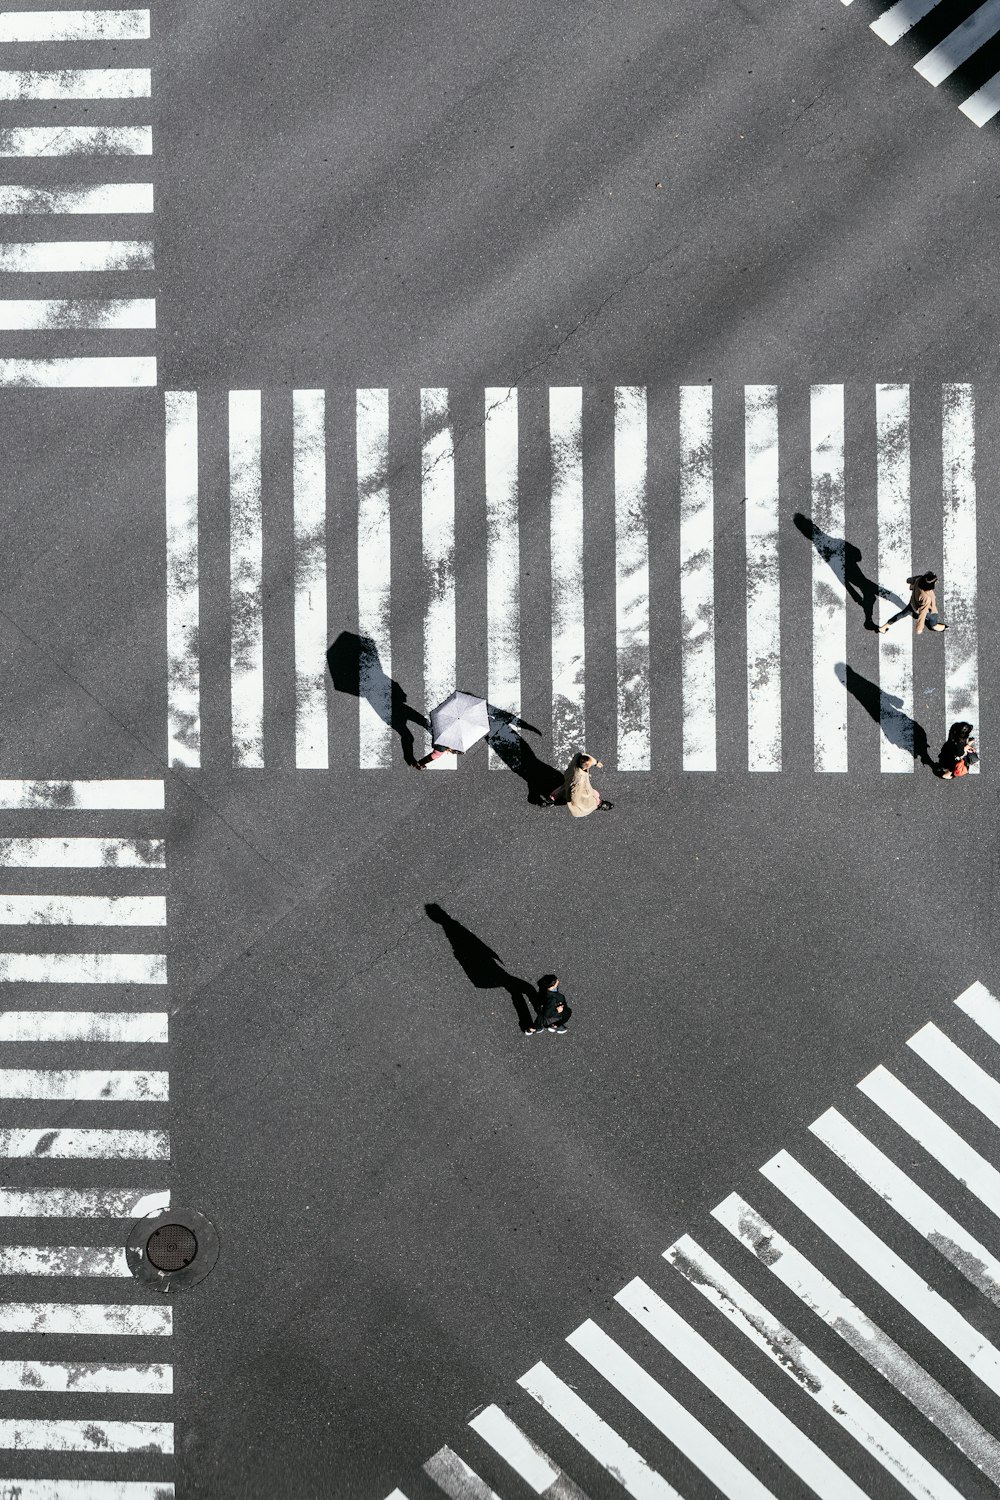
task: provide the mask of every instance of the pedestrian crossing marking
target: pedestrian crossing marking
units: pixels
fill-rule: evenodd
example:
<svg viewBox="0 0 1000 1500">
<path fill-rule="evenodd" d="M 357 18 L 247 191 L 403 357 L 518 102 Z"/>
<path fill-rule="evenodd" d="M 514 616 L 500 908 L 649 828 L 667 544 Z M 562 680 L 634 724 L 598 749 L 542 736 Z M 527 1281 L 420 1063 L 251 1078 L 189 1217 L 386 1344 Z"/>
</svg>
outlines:
<svg viewBox="0 0 1000 1500">
<path fill-rule="evenodd" d="M 0 15 L 0 45 L 38 46 L 35 59 L 20 51 L 18 60 L 38 60 L 40 67 L 0 68 L 0 94 L 11 121 L 0 129 L 0 157 L 21 163 L 57 157 L 74 180 L 53 187 L 39 168 L 31 181 L 0 183 L 0 213 L 63 224 L 67 215 L 94 214 L 109 238 L 89 241 L 12 236 L 0 242 L 0 270 L 17 275 L 58 275 L 67 280 L 68 298 L 0 298 L 0 388 L 148 387 L 157 385 L 156 353 L 115 354 L 125 340 L 150 348 L 156 323 L 156 296 L 89 297 L 112 270 L 134 292 L 152 291 L 153 239 L 115 239 L 124 215 L 154 216 L 154 185 L 149 179 L 154 146 L 152 124 L 135 122 L 136 112 L 147 113 L 154 88 L 149 60 L 149 10 L 10 11 Z M 20 122 L 44 100 L 55 122 L 43 126 Z M 81 124 L 94 102 L 112 115 L 109 124 Z M 87 330 L 99 331 L 103 352 L 87 355 Z M 58 65 L 80 60 L 79 43 L 86 43 L 88 67 Z M 126 181 L 92 181 L 105 160 L 107 177 L 122 176 Z M 120 66 L 123 42 L 130 66 Z"/>
<path fill-rule="evenodd" d="M 960 22 L 913 64 L 914 70 L 935 87 L 952 78 L 966 65 L 975 63 L 976 56 L 1000 31 L 1000 0 L 985 0 L 970 16 Z M 935 12 L 946 15 L 947 0 L 897 0 L 870 23 L 870 29 L 888 45 L 894 45 Z M 958 105 L 959 110 L 978 127 L 984 126 L 1000 112 L 1000 72 L 996 72 Z M 846 7 L 853 0 L 841 0 Z"/>
<path fill-rule="evenodd" d="M 783 1149 L 761 1167 L 756 1183 L 775 1194 L 767 1216 L 743 1194 L 732 1192 L 710 1211 L 718 1246 L 683 1233 L 662 1253 L 667 1276 L 660 1287 L 636 1277 L 614 1296 L 614 1305 L 633 1320 L 612 1330 L 589 1318 L 567 1335 L 564 1345 L 601 1377 L 620 1405 L 578 1391 L 572 1365 L 538 1360 L 517 1383 L 536 1404 L 536 1416 L 491 1404 L 472 1416 L 467 1429 L 484 1446 L 476 1453 L 453 1441 L 423 1467 L 450 1500 L 490 1500 L 493 1470 L 481 1471 L 483 1453 L 504 1461 L 538 1496 L 581 1496 L 576 1479 L 550 1458 L 542 1424 L 553 1422 L 630 1495 L 661 1499 L 678 1494 L 679 1464 L 691 1465 L 728 1500 L 772 1500 L 788 1492 L 789 1476 L 823 1500 L 881 1500 L 887 1475 L 914 1500 L 957 1500 L 971 1493 L 955 1465 L 967 1463 L 1000 1488 L 1000 1438 L 974 1414 L 975 1392 L 954 1394 L 955 1360 L 991 1395 L 1000 1395 L 1000 1348 L 980 1330 L 993 1325 L 972 1297 L 1000 1306 L 1000 1260 L 959 1222 L 976 1196 L 1000 1216 L 1000 1201 L 982 1187 L 998 1170 L 968 1147 L 948 1119 L 981 1112 L 996 1125 L 992 1093 L 1000 1079 L 965 1053 L 946 1018 L 915 1031 L 906 1048 L 936 1069 L 951 1089 L 940 1114 L 881 1065 L 860 1081 L 857 1093 L 884 1107 L 884 1126 L 875 1118 L 866 1134 L 846 1114 L 831 1108 L 809 1126 L 809 1137 L 829 1153 L 810 1164 Z M 954 1004 L 990 1041 L 1000 1041 L 1000 1002 L 977 981 Z M 926 1280 L 892 1226 L 917 1233 L 942 1264 L 962 1274 L 972 1293 L 958 1300 L 946 1275 Z M 954 1175 L 946 1194 L 904 1150 L 905 1169 L 891 1158 L 901 1149 L 899 1126 Z M 839 1427 L 874 1466 L 871 1475 L 829 1452 Z M 871 1192 L 873 1202 L 844 1201 L 843 1167 Z M 645 1421 L 626 1439 L 616 1428 L 622 1399 Z M 763 1356 L 786 1378 L 765 1391 L 755 1363 Z M 895 1211 L 889 1224 L 868 1222 L 875 1201 Z M 696 1301 L 711 1308 L 713 1334 L 700 1332 Z M 798 1244 L 805 1224 L 820 1232 L 808 1256 Z M 792 1297 L 780 1313 L 769 1304 L 779 1283 Z M 833 1344 L 816 1342 L 815 1319 L 838 1336 Z M 861 1391 L 856 1356 L 878 1379 Z M 832 1426 L 821 1429 L 809 1421 L 808 1406 L 821 1409 Z M 657 1358 L 635 1329 L 650 1335 L 670 1361 Z M 869 1309 L 873 1286 L 885 1295 L 876 1318 Z M 723 1408 L 737 1421 L 717 1422 Z"/>
<path fill-rule="evenodd" d="M 383 388 L 341 393 L 297 389 L 265 402 L 261 390 L 228 392 L 228 597 L 203 597 L 200 540 L 221 530 L 204 522 L 199 486 L 199 393 L 165 392 L 167 687 L 166 752 L 171 766 L 209 770 L 222 749 L 237 770 L 348 768 L 340 746 L 358 736 L 349 763 L 372 773 L 401 765 L 428 746 L 427 713 L 458 686 L 487 693 L 495 725 L 484 767 L 515 766 L 531 753 L 561 769 L 588 739 L 590 690 L 614 709 L 600 757 L 613 770 L 637 775 L 663 765 L 663 744 L 677 744 L 675 769 L 687 773 L 813 771 L 838 776 L 860 766 L 848 704 L 857 698 L 877 725 L 878 770 L 890 775 L 931 767 L 952 722 L 979 720 L 975 393 L 967 384 L 940 387 L 942 573 L 939 595 L 949 626 L 928 662 L 938 686 L 922 688 L 938 722 L 927 723 L 914 702 L 914 645 L 906 623 L 869 641 L 865 635 L 904 605 L 912 568 L 910 464 L 937 459 L 911 450 L 910 387 L 879 383 L 867 392 L 874 453 L 863 443 L 872 483 L 847 466 L 848 412 L 845 386 L 825 383 L 810 388 L 808 432 L 781 430 L 779 388 L 752 384 L 740 390 L 742 432 L 736 454 L 714 432 L 717 386 L 683 386 L 666 398 L 679 443 L 675 473 L 679 541 L 665 551 L 663 505 L 649 502 L 650 473 L 667 441 L 662 393 L 623 386 L 586 421 L 582 387 L 483 390 L 483 450 L 472 471 L 453 434 L 456 394 L 439 387 L 400 396 Z M 811 646 L 790 648 L 812 674 L 812 734 L 783 744 L 785 677 L 781 623 L 793 587 L 778 552 L 808 548 L 812 592 L 794 603 L 812 614 Z M 716 626 L 717 571 L 732 539 L 713 496 L 737 474 L 744 490 L 745 642 Z M 536 458 L 547 466 L 548 555 L 539 561 L 545 591 L 529 616 L 521 589 L 523 520 L 520 469 Z M 592 599 L 584 560 L 589 506 L 602 504 L 601 484 L 614 511 L 614 597 Z M 390 437 L 405 412 L 414 472 L 419 469 L 419 549 L 412 559 L 391 559 L 397 525 L 407 526 L 411 500 L 389 463 Z M 334 432 L 355 433 L 344 526 L 356 551 L 356 574 L 330 524 Z M 746 753 L 734 761 L 743 727 L 719 723 L 720 639 L 743 656 L 738 666 L 746 717 Z M 392 665 L 401 627 L 394 591 L 419 602 L 406 613 L 419 629 L 418 691 L 397 680 Z M 204 694 L 202 654 L 221 630 L 231 639 L 228 706 Z M 459 598 L 472 599 L 483 681 L 456 685 L 461 651 Z M 525 681 L 541 682 L 548 706 L 538 749 L 517 734 Z M 779 494 L 779 460 L 809 463 L 809 515 Z M 876 574 L 869 578 L 851 533 L 873 520 L 878 533 Z M 540 453 L 521 453 L 520 415 L 528 407 L 546 422 Z M 604 444 L 612 447 L 613 477 L 589 480 Z M 291 434 L 292 463 L 279 475 L 271 456 Z M 273 715 L 283 690 L 294 704 L 289 731 Z M 856 495 L 876 492 L 875 517 L 860 514 Z M 481 503 L 485 534 L 459 523 Z M 459 590 L 460 578 L 485 587 Z"/>
<path fill-rule="evenodd" d="M 164 1403 L 173 1393 L 173 1364 L 136 1339 L 154 1340 L 161 1350 L 173 1332 L 172 1308 L 156 1293 L 135 1287 L 124 1244 L 126 1226 L 170 1207 L 170 1190 L 161 1185 L 170 1165 L 168 1044 L 169 1016 L 162 989 L 146 992 L 155 1003 L 143 1009 L 141 985 L 167 985 L 166 896 L 141 891 L 166 865 L 166 845 L 157 824 L 165 803 L 163 780 L 7 780 L 0 781 L 0 931 L 29 924 L 38 942 L 34 952 L 0 951 L 0 993 L 11 984 L 44 985 L 43 1009 L 31 1009 L 26 994 L 7 990 L 12 1007 L 0 1010 L 0 1096 L 7 1114 L 0 1132 L 0 1279 L 15 1292 L 0 1297 L 0 1334 L 9 1336 L 0 1365 L 0 1392 L 5 1393 L 0 1449 L 6 1453 L 0 1493 L 26 1500 L 165 1500 L 175 1488 L 162 1476 L 174 1453 L 174 1427 Z M 80 927 L 143 928 L 148 953 L 46 951 L 45 933 L 56 941 Z M 15 890 L 24 870 L 43 871 L 46 894 L 26 895 Z M 114 827 L 125 811 L 155 825 L 124 838 Z M 91 872 L 97 872 L 97 892 L 105 871 L 115 871 L 116 896 L 86 891 Z M 24 814 L 50 828 L 43 837 L 23 837 Z M 67 1108 L 87 1110 L 95 1125 L 68 1124 Z M 129 1009 L 115 1009 L 115 985 L 130 985 Z M 137 1103 L 144 1123 L 135 1129 Z M 16 1454 L 19 1474 L 9 1477 Z"/>
</svg>

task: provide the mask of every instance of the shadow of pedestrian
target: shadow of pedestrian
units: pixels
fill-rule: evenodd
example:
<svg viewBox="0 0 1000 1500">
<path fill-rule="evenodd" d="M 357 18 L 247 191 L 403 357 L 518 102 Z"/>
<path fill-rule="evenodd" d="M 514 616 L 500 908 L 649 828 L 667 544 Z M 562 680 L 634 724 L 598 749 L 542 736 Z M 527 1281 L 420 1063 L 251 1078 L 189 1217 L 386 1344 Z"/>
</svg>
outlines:
<svg viewBox="0 0 1000 1500">
<path fill-rule="evenodd" d="M 398 736 L 405 761 L 409 765 L 416 764 L 412 723 L 429 730 L 429 720 L 408 704 L 406 693 L 398 683 L 384 672 L 375 643 L 369 638 L 345 631 L 327 649 L 326 658 L 333 686 L 337 691 L 366 699 L 374 711 Z"/>
<path fill-rule="evenodd" d="M 878 628 L 874 618 L 876 603 L 881 598 L 902 607 L 904 600 L 889 590 L 884 589 L 862 571 L 860 564 L 862 554 L 859 548 L 843 539 L 832 536 L 821 529 L 808 516 L 797 512 L 793 519 L 797 528 L 815 547 L 821 558 L 827 562 L 849 596 L 864 611 L 864 628 L 874 631 Z"/>
<path fill-rule="evenodd" d="M 424 908 L 429 918 L 440 925 L 451 946 L 454 955 L 470 983 L 478 989 L 502 988 L 508 993 L 514 1007 L 521 1030 L 526 1032 L 534 1023 L 533 1005 L 537 1004 L 535 987 L 525 980 L 506 971 L 496 953 L 481 939 L 450 915 L 438 903 L 427 903 Z"/>
<path fill-rule="evenodd" d="M 511 712 L 488 705 L 491 727 L 489 742 L 504 764 L 525 782 L 528 792 L 528 800 L 535 805 L 547 805 L 549 793 L 562 784 L 563 774 L 554 767 L 543 761 L 517 730 L 524 729 L 540 736 L 540 731 Z"/>
<path fill-rule="evenodd" d="M 888 693 L 844 663 L 837 663 L 834 670 L 838 678 L 862 705 L 879 727 L 891 744 L 895 745 L 932 770 L 937 770 L 937 764 L 930 756 L 926 731 L 913 719 L 902 711 L 902 699 Z"/>
</svg>

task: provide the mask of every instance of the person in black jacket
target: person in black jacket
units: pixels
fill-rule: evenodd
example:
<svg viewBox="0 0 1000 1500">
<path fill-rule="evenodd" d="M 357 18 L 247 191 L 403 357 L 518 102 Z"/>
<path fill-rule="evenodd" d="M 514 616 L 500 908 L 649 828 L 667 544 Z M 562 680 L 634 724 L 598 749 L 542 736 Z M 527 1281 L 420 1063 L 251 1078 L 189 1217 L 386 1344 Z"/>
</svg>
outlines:
<svg viewBox="0 0 1000 1500">
<path fill-rule="evenodd" d="M 979 759 L 973 735 L 973 725 L 966 721 L 959 721 L 951 725 L 948 737 L 942 749 L 939 761 L 940 774 L 945 779 L 966 774 L 970 765 L 976 764 Z"/>
<path fill-rule="evenodd" d="M 526 1029 L 525 1034 L 530 1035 L 540 1030 L 545 1029 L 558 1034 L 565 1034 L 572 1013 L 560 988 L 557 975 L 545 975 L 539 982 L 539 1004 L 535 1025 Z"/>
</svg>

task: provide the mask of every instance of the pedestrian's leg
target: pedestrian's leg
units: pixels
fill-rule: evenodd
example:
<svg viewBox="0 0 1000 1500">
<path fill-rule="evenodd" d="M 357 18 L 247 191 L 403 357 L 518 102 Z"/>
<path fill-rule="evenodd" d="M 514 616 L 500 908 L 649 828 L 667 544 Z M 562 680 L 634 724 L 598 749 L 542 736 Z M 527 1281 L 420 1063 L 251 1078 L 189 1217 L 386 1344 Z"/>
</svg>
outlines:
<svg viewBox="0 0 1000 1500">
<path fill-rule="evenodd" d="M 879 633 L 885 633 L 891 625 L 905 617 L 912 617 L 914 612 L 909 604 L 907 604 L 887 621 L 878 627 Z"/>
</svg>

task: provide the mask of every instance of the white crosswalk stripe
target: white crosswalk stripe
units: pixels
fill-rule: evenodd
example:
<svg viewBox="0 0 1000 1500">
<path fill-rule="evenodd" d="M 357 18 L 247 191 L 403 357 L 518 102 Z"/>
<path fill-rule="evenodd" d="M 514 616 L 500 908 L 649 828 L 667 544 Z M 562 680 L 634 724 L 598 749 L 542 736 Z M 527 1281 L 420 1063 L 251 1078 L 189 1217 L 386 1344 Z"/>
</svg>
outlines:
<svg viewBox="0 0 1000 1500">
<path fill-rule="evenodd" d="M 983 76 L 978 56 L 1000 32 L 1000 0 L 985 0 L 968 16 L 954 25 L 949 0 L 894 0 L 870 25 L 870 29 L 888 45 L 894 45 L 924 22 L 932 25 L 939 21 L 939 38 L 914 64 L 914 70 L 935 87 L 949 79 L 954 79 L 962 68 L 971 64 Z M 994 72 L 959 105 L 959 110 L 980 127 L 991 121 L 1000 110 L 1000 72 Z M 853 0 L 841 0 L 846 7 Z"/>
<path fill-rule="evenodd" d="M 615 706 L 607 744 L 593 747 L 618 772 L 742 770 L 742 725 L 719 722 L 720 703 L 745 718 L 748 772 L 909 773 L 932 765 L 952 723 L 979 720 L 975 395 L 968 385 L 941 386 L 941 430 L 914 451 L 910 386 L 896 383 L 869 387 L 864 432 L 841 384 L 810 389 L 808 431 L 779 428 L 782 391 L 758 384 L 738 390 L 744 420 L 737 451 L 713 429 L 717 386 L 679 387 L 672 397 L 678 437 L 676 557 L 665 556 L 662 518 L 647 496 L 651 467 L 673 438 L 645 387 L 619 387 L 610 409 L 579 387 L 483 390 L 483 451 L 471 470 L 469 450 L 453 436 L 456 393 L 435 386 L 404 395 L 381 388 L 343 392 L 228 392 L 229 586 L 224 598 L 204 597 L 198 539 L 227 531 L 209 524 L 198 483 L 199 397 L 194 391 L 167 391 L 164 406 L 168 679 L 166 750 L 170 764 L 196 770 L 228 740 L 236 768 L 344 769 L 344 754 L 366 772 L 403 765 L 409 728 L 456 687 L 485 693 L 496 711 L 489 757 L 437 761 L 437 769 L 509 765 L 521 755 L 513 729 L 529 679 L 549 700 L 535 753 L 561 769 L 586 742 L 590 699 Z M 912 557 L 911 466 L 939 461 L 942 471 L 940 597 L 949 629 L 920 636 L 922 708 L 915 708 L 913 621 L 869 633 L 905 607 L 910 571 L 938 559 Z M 716 630 L 716 599 L 732 548 L 714 491 L 735 478 L 745 491 L 746 661 L 723 658 Z M 548 472 L 543 614 L 526 612 L 520 548 L 532 518 L 521 515 L 523 465 Z M 327 470 L 335 435 L 354 427 L 355 448 L 356 574 L 330 524 Z M 812 732 L 783 741 L 783 699 L 803 661 L 796 647 L 793 672 L 782 669 L 782 620 L 811 625 Z M 592 598 L 587 540 L 591 507 L 614 520 L 614 598 Z M 221 629 L 231 640 L 228 704 L 204 697 L 202 651 Z M 779 494 L 779 438 L 785 463 L 810 464 L 810 515 Z M 406 431 L 420 490 L 419 536 L 396 445 L 396 431 Z M 867 578 L 852 536 L 869 524 L 878 532 L 877 571 Z M 481 660 L 482 680 L 456 682 L 470 628 Z M 811 590 L 778 555 L 808 548 Z M 401 630 L 416 691 L 393 676 Z M 739 696 L 716 694 L 722 669 L 737 674 Z M 866 707 L 879 732 L 848 712 L 852 696 Z M 273 455 L 291 441 L 293 459 L 282 478 Z M 340 640 L 351 640 L 352 662 L 334 664 Z M 347 626 L 335 642 L 327 638 L 333 618 Z M 397 523 L 413 541 L 401 558 Z M 278 526 L 289 530 L 288 545 L 273 543 Z"/>
<path fill-rule="evenodd" d="M 702 1491 L 690 1480 L 693 1470 L 731 1500 L 762 1500 L 804 1489 L 827 1500 L 882 1500 L 888 1489 L 929 1500 L 953 1500 L 981 1493 L 975 1471 L 1000 1488 L 1000 1438 L 975 1410 L 978 1393 L 957 1377 L 963 1365 L 991 1397 L 1000 1396 L 1000 1352 L 989 1334 L 1000 1297 L 1000 1260 L 961 1223 L 984 1188 L 957 1146 L 956 1124 L 983 1110 L 1000 1081 L 1000 1053 L 987 1068 L 960 1046 L 961 1029 L 977 1023 L 986 1052 L 1000 1037 L 1000 1002 L 978 981 L 957 998 L 956 1011 L 918 1030 L 902 1051 L 929 1061 L 948 1086 L 944 1091 L 929 1069 L 925 1077 L 934 1105 L 881 1068 L 864 1078 L 846 1114 L 830 1108 L 812 1124 L 798 1155 L 782 1149 L 761 1168 L 754 1193 L 771 1194 L 767 1215 L 735 1192 L 713 1208 L 704 1239 L 682 1234 L 667 1250 L 655 1285 L 636 1277 L 617 1293 L 614 1331 L 587 1318 L 550 1360 L 536 1362 L 518 1382 L 544 1414 L 488 1406 L 470 1419 L 468 1440 L 440 1450 L 424 1469 L 453 1500 L 489 1500 L 494 1491 L 477 1470 L 474 1437 L 487 1444 L 535 1494 L 565 1500 L 582 1494 L 575 1475 L 551 1458 L 554 1421 L 631 1497 L 665 1497 Z M 897 1124 L 937 1160 L 920 1165 L 900 1142 Z M 941 1275 L 912 1265 L 915 1230 Z M 864 1099 L 880 1105 L 865 1133 L 847 1114 L 863 1112 Z M 838 1427 L 856 1440 L 856 1465 L 834 1437 Z M 1000 1142 L 977 1162 L 994 1174 L 1000 1161 Z M 850 1191 L 851 1174 L 871 1191 L 870 1202 Z M 809 1418 L 809 1409 L 821 1408 L 826 1427 Z M 895 1212 L 888 1223 L 875 1212 L 884 1204 Z M 963 1296 L 953 1280 L 957 1270 L 969 1288 Z M 762 1378 L 762 1362 L 777 1372 L 771 1382 Z"/>
<path fill-rule="evenodd" d="M 0 1010 L 0 1099 L 5 1113 L 0 1135 L 0 1251 L 3 1418 L 0 1422 L 0 1494 L 31 1500 L 158 1500 L 173 1494 L 172 1363 L 135 1339 L 155 1340 L 161 1350 L 173 1332 L 172 1306 L 134 1281 L 124 1245 L 129 1224 L 170 1207 L 170 1193 L 161 1183 L 170 1163 L 167 981 L 166 900 L 162 887 L 167 855 L 160 823 L 165 798 L 162 780 L 113 781 L 0 780 L 0 930 L 30 925 L 39 944 L 29 953 L 0 949 L 0 989 L 11 1006 Z M 81 926 L 138 927 L 149 951 L 134 953 L 52 952 L 45 947 L 45 928 L 56 938 Z M 43 871 L 47 895 L 26 895 L 14 888 L 26 869 Z M 95 1124 L 76 1127 L 66 1108 L 85 1109 Z M 116 1009 L 116 985 L 129 985 L 129 1009 Z M 125 813 L 141 825 L 127 836 L 116 827 Z M 50 833 L 26 837 L 42 816 Z M 29 992 L 41 984 L 40 1006 L 32 1007 Z M 158 985 L 143 1006 L 141 985 Z M 135 1128 L 137 1105 L 145 1125 Z"/>
<path fill-rule="evenodd" d="M 5 11 L 0 17 L 0 95 L 8 115 L 0 134 L 0 157 L 19 163 L 8 176 L 24 178 L 24 163 L 59 157 L 65 165 L 55 185 L 39 165 L 23 180 L 0 183 L 0 213 L 35 220 L 46 215 L 56 229 L 67 216 L 86 214 L 94 217 L 94 240 L 30 239 L 10 228 L 0 244 L 0 267 L 10 288 L 27 274 L 58 274 L 70 296 L 26 300 L 16 295 L 0 297 L 0 388 L 143 387 L 157 384 L 157 363 L 150 335 L 156 324 L 152 223 L 154 199 L 151 165 L 154 143 L 150 114 L 153 93 L 149 9 Z M 84 124 L 96 100 L 109 123 Z M 27 123 L 44 100 L 48 125 Z M 101 296 L 106 287 L 127 295 Z M 10 57 L 17 66 L 2 66 Z"/>
</svg>

